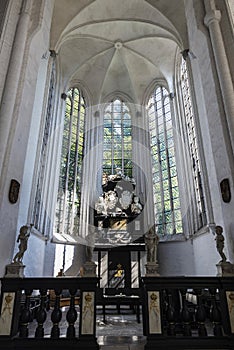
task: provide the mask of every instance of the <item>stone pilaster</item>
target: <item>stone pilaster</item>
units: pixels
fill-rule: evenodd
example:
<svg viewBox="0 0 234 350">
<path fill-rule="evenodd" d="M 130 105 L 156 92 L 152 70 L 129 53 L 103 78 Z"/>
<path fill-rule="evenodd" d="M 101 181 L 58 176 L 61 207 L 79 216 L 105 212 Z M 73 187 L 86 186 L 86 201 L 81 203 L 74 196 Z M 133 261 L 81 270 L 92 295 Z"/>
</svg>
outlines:
<svg viewBox="0 0 234 350">
<path fill-rule="evenodd" d="M 222 36 L 221 28 L 219 23 L 221 19 L 221 12 L 215 8 L 214 0 L 205 0 L 205 4 L 206 14 L 204 20 L 205 25 L 208 27 L 210 35 L 216 66 L 218 76 L 222 94 L 226 116 L 227 121 L 229 128 L 230 135 L 234 135 L 234 110 L 233 87 L 232 80 L 228 62 L 225 50 L 224 42 Z M 230 137 L 232 143 L 232 147 L 234 151 L 234 141 L 233 137 Z"/>
<path fill-rule="evenodd" d="M 18 92 L 22 66 L 26 43 L 27 39 L 27 35 L 28 29 L 30 22 L 30 16 L 32 1 L 24 0 L 22 3 L 21 13 L 20 13 L 13 47 L 7 75 L 1 104 L 0 113 L 0 146 L 1 150 L 0 161 L 0 169 L 4 159 L 4 155 L 7 150 L 10 147 L 9 142 L 10 138 L 9 136 L 11 129 L 14 130 L 14 126 L 15 122 L 13 122 L 14 109 L 15 105 L 12 101 L 16 101 L 16 97 Z"/>
</svg>

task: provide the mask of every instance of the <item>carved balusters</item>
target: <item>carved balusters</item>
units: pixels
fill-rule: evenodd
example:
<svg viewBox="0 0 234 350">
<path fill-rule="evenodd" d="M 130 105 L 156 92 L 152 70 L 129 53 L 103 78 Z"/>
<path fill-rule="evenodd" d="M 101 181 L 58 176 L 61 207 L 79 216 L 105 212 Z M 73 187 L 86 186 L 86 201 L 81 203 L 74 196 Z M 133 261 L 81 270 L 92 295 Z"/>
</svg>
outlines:
<svg viewBox="0 0 234 350">
<path fill-rule="evenodd" d="M 62 316 L 62 312 L 60 308 L 60 299 L 61 289 L 55 289 L 55 299 L 54 310 L 53 310 L 51 315 L 51 319 L 53 323 L 53 326 L 51 330 L 51 338 L 59 338 L 60 334 L 59 323 L 61 320 Z"/>
<path fill-rule="evenodd" d="M 175 310 L 173 302 L 172 290 L 168 290 L 167 293 L 168 299 L 168 303 L 166 311 L 166 317 L 168 324 L 167 330 L 167 334 L 170 336 L 175 336 L 175 323 L 176 319 Z"/>
<path fill-rule="evenodd" d="M 183 324 L 183 332 L 184 336 L 190 336 L 192 335 L 191 328 L 191 314 L 188 308 L 186 298 L 186 294 L 187 290 L 185 289 L 180 289 L 181 294 L 182 298 L 182 302 L 181 317 Z"/>
<path fill-rule="evenodd" d="M 46 309 L 47 290 L 45 289 L 41 289 L 40 292 L 40 304 L 38 309 L 36 313 L 36 319 L 38 324 L 35 333 L 35 337 L 38 338 L 43 338 L 44 336 L 44 326 L 43 326 L 47 316 Z"/>
<path fill-rule="evenodd" d="M 213 330 L 214 336 L 223 336 L 223 333 L 221 321 L 221 312 L 217 304 L 216 295 L 216 290 L 215 288 L 211 288 L 209 289 L 211 296 L 211 303 L 212 303 L 210 311 L 210 316 L 211 320 L 213 323 Z"/>
<path fill-rule="evenodd" d="M 20 317 L 19 336 L 19 337 L 23 338 L 27 338 L 28 336 L 28 325 L 31 319 L 30 303 L 30 299 L 32 292 L 32 290 L 25 290 L 25 297 L 26 297 L 23 310 L 22 311 Z"/>
<path fill-rule="evenodd" d="M 194 290 L 197 295 L 197 305 L 196 316 L 196 320 L 198 324 L 198 335 L 201 337 L 207 336 L 207 331 L 205 325 L 206 315 L 206 311 L 204 306 L 202 302 L 202 290 L 200 289 L 196 289 Z"/>
<path fill-rule="evenodd" d="M 68 311 L 66 315 L 66 319 L 68 323 L 67 334 L 66 333 L 67 338 L 74 338 L 75 336 L 75 327 L 74 325 L 77 319 L 77 312 L 75 308 L 75 297 L 76 289 L 71 289 L 69 290 L 71 297 L 70 302 L 70 306 Z"/>
</svg>

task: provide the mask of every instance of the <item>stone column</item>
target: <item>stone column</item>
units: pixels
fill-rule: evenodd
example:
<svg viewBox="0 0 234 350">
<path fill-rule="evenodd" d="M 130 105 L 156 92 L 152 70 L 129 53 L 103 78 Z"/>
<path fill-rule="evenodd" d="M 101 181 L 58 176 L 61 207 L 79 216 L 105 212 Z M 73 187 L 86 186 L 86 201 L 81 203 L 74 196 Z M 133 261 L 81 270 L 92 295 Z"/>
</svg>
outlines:
<svg viewBox="0 0 234 350">
<path fill-rule="evenodd" d="M 9 134 L 14 127 L 15 122 L 13 120 L 14 109 L 17 102 L 16 100 L 19 87 L 19 82 L 21 78 L 21 73 L 25 49 L 30 18 L 30 13 L 32 4 L 32 0 L 23 0 L 22 3 L 21 13 L 20 13 L 14 41 L 6 79 L 3 96 L 2 98 L 0 112 L 0 147 L 1 151 L 0 156 L 0 169 L 3 164 L 4 160 L 4 156 L 7 150 L 9 138 Z"/>
<path fill-rule="evenodd" d="M 221 18 L 221 12 L 216 9 L 214 0 L 204 0 L 206 12 L 206 15 L 204 19 L 204 24 L 208 27 L 210 35 L 216 66 L 218 76 L 221 89 L 226 117 L 228 123 L 230 135 L 234 135 L 234 110 L 233 87 L 232 80 L 223 40 L 219 22 Z M 234 141 L 233 137 L 230 137 L 232 145 L 234 151 Z"/>
</svg>

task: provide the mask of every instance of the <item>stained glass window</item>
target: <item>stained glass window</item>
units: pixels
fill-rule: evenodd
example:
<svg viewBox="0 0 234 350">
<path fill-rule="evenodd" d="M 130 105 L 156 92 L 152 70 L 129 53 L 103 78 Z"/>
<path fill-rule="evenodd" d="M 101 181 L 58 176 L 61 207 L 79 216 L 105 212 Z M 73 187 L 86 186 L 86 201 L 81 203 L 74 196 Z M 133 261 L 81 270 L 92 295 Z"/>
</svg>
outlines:
<svg viewBox="0 0 234 350">
<path fill-rule="evenodd" d="M 82 173 L 82 166 L 84 143 L 85 108 L 85 101 L 81 91 L 77 88 L 73 88 L 68 91 L 66 102 L 66 107 L 64 121 L 63 140 L 62 145 L 60 169 L 59 184 L 56 212 L 56 232 L 59 233 L 77 236 L 78 235 L 80 216 L 81 181 Z"/>
<path fill-rule="evenodd" d="M 195 198 L 197 215 L 198 227 L 196 228 L 201 228 L 207 222 L 206 215 L 204 196 L 203 189 L 201 171 L 201 166 L 199 154 L 198 141 L 196 128 L 195 121 L 194 109 L 193 108 L 189 81 L 187 65 L 185 60 L 182 60 L 181 67 L 181 82 L 182 94 L 184 110 L 188 146 L 190 154 L 192 166 L 193 180 L 194 180 Z"/>
<path fill-rule="evenodd" d="M 117 99 L 107 105 L 104 112 L 104 134 L 103 157 L 103 174 L 111 175 L 115 173 L 117 169 L 120 169 L 125 176 L 132 177 L 132 139 L 131 118 L 130 111 L 127 105 L 122 101 Z"/>
<path fill-rule="evenodd" d="M 151 144 L 153 180 L 153 193 L 155 217 L 155 222 L 157 226 L 157 231 L 159 235 L 168 235 L 182 233 L 182 220 L 180 206 L 180 200 L 177 173 L 175 151 L 175 147 L 173 135 L 173 129 L 171 111 L 169 92 L 163 87 L 157 86 L 150 97 L 147 106 L 149 127 Z"/>
</svg>

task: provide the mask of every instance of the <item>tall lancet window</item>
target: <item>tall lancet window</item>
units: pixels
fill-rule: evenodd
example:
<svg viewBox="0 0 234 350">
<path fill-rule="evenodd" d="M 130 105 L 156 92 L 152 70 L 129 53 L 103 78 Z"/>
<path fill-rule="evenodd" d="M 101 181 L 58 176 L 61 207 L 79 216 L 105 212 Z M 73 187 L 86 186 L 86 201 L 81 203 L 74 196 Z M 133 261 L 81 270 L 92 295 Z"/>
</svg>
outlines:
<svg viewBox="0 0 234 350">
<path fill-rule="evenodd" d="M 68 91 L 66 102 L 66 107 L 64 119 L 64 126 L 62 147 L 60 167 L 59 186 L 57 199 L 56 216 L 56 232 L 62 234 L 66 234 L 74 236 L 78 235 L 80 216 L 81 181 L 82 171 L 82 166 L 84 143 L 85 110 L 85 101 L 81 91 L 77 88 L 73 88 Z"/>
<path fill-rule="evenodd" d="M 205 225 L 207 221 L 206 216 L 205 204 L 201 172 L 201 166 L 199 154 L 198 142 L 196 129 L 194 112 L 192 102 L 188 73 L 186 62 L 185 60 L 182 60 L 181 69 L 181 81 L 182 95 L 184 110 L 186 128 L 187 140 L 189 150 L 191 159 L 191 165 L 193 175 L 194 185 L 194 189 L 195 195 L 192 197 L 195 198 L 194 203 L 196 206 L 195 210 L 197 219 L 195 224 L 194 231 L 195 231 Z"/>
<path fill-rule="evenodd" d="M 158 235 L 168 235 L 182 233 L 182 223 L 179 192 L 176 163 L 175 150 L 170 100 L 168 91 L 163 87 L 157 86 L 150 97 L 147 108 L 148 112 L 149 129 L 150 133 L 152 160 L 153 184 L 154 205 L 155 215 L 155 222 L 157 226 Z"/>
<path fill-rule="evenodd" d="M 55 119 L 53 112 L 53 107 L 55 103 L 55 96 L 56 74 L 56 65 L 54 60 L 51 69 L 51 74 L 48 95 L 46 111 L 42 135 L 42 141 L 39 159 L 38 160 L 38 166 L 37 181 L 35 197 L 32 214 L 31 222 L 33 222 L 35 228 L 43 234 L 47 235 L 50 228 L 50 219 L 47 215 L 46 205 L 47 201 L 47 189 L 46 184 L 48 181 L 48 170 L 50 165 L 49 161 L 50 157 L 49 156 L 51 149 L 51 141 L 53 126 Z"/>
<path fill-rule="evenodd" d="M 118 169 L 126 176 L 132 177 L 132 141 L 131 118 L 130 111 L 127 105 L 123 101 L 116 99 L 107 105 L 104 112 L 104 134 L 103 157 L 103 173 L 108 175 L 116 173 Z"/>
</svg>

